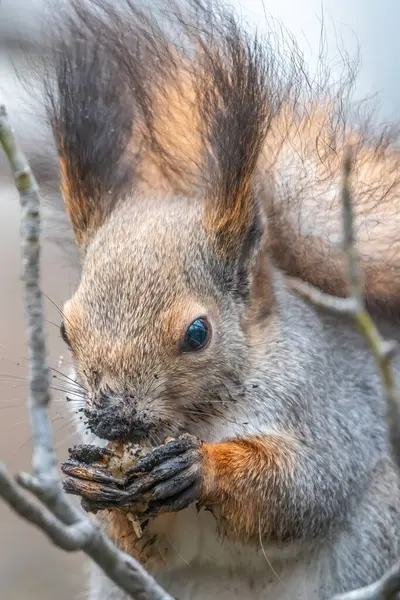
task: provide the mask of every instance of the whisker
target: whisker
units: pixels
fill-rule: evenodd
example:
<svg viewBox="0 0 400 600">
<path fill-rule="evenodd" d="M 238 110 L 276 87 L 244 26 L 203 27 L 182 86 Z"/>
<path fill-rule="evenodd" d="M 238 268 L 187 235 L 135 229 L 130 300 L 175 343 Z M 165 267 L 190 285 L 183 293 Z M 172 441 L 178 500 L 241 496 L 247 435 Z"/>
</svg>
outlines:
<svg viewBox="0 0 400 600">
<path fill-rule="evenodd" d="M 29 435 L 29 436 L 21 445 L 12 456 L 12 458 L 14 457 L 21 452 L 21 451 L 28 443 L 32 441 L 32 434 Z"/>
<path fill-rule="evenodd" d="M 17 376 L 12 375 L 0 374 L 0 381 L 5 381 L 3 382 L 12 381 L 21 381 L 28 382 L 28 378 L 27 377 Z"/>
<path fill-rule="evenodd" d="M 20 420 L 11 424 L 9 424 L 5 427 L 0 429 L 1 432 L 8 431 L 14 429 L 19 426 L 28 422 L 28 418 L 27 418 Z"/>
<path fill-rule="evenodd" d="M 83 398 L 85 397 L 83 393 L 79 393 L 69 388 L 64 388 L 56 386 L 49 386 L 49 390 L 50 389 L 54 391 L 58 391 L 66 394 L 70 394 L 78 397 Z"/>
<path fill-rule="evenodd" d="M 194 417 L 198 419 L 205 419 L 222 418 L 229 423 L 236 425 L 238 424 L 238 421 L 230 418 L 225 414 L 221 412 L 208 412 L 200 410 L 192 409 L 189 407 L 185 407 L 185 415 L 189 417 L 189 418 Z"/>
<path fill-rule="evenodd" d="M 84 397 L 85 388 L 76 382 L 66 376 L 64 376 L 72 382 L 70 383 L 53 376 L 57 379 L 62 383 L 64 382 L 66 385 L 65 387 L 59 386 L 50 386 L 50 390 L 59 391 L 65 393 L 69 393 L 78 396 Z M 25 387 L 29 385 L 29 378 L 21 376 L 13 375 L 0 374 L 0 382 L 14 384 L 13 388 Z M 78 386 L 76 387 L 82 389 L 73 389 L 72 384 Z"/>
<path fill-rule="evenodd" d="M 87 391 L 86 389 L 81 383 L 62 372 L 52 367 L 51 370 L 63 377 L 75 385 Z"/>
<path fill-rule="evenodd" d="M 59 324 L 57 324 L 49 320 L 45 319 L 44 320 L 45 323 L 50 324 L 54 326 L 58 329 L 59 329 Z"/>
<path fill-rule="evenodd" d="M 75 426 L 75 424 L 73 420 L 69 420 L 64 423 L 62 423 L 59 427 L 54 430 L 54 435 L 58 435 L 65 427 L 70 426 Z"/>
<path fill-rule="evenodd" d="M 61 377 L 56 374 L 52 374 L 50 378 L 55 379 L 60 382 L 69 386 L 71 386 L 71 389 L 75 388 L 80 389 L 84 389 L 82 390 L 86 391 L 83 387 L 78 384 L 73 382 L 74 381 L 69 381 Z"/>
<path fill-rule="evenodd" d="M 59 387 L 65 390 L 66 390 L 73 395 L 85 397 L 83 396 L 86 396 L 86 391 L 78 388 L 74 388 L 72 384 L 57 377 L 53 377 L 52 380 L 53 380 L 52 385 L 54 387 L 58 386 Z"/>
<path fill-rule="evenodd" d="M 65 442 L 74 436 L 76 436 L 76 432 L 74 431 L 70 433 L 64 438 L 64 439 L 56 443 L 56 449 L 60 449 L 58 448 L 66 443 Z"/>
<path fill-rule="evenodd" d="M 1 356 L 0 359 L 3 361 L 18 367 L 24 366 L 28 366 L 29 364 L 29 359 L 25 357 L 20 358 L 18 361 L 13 360 L 9 358 L 6 356 Z M 24 361 L 24 365 L 20 364 Z"/>
<path fill-rule="evenodd" d="M 227 399 L 219 399 L 217 400 L 204 400 L 204 406 L 206 406 L 210 404 L 215 404 L 226 405 L 233 400 Z"/>
<path fill-rule="evenodd" d="M 182 389 L 182 385 L 179 381 L 175 384 L 171 385 L 167 385 L 166 387 L 159 396 L 161 398 L 166 396 L 167 397 L 172 394 L 176 391 L 178 391 Z M 151 388 L 151 392 L 153 393 L 157 393 L 160 388 L 164 386 L 164 383 L 159 383 L 158 385 L 153 388 Z"/>
<path fill-rule="evenodd" d="M 52 399 L 52 404 L 54 403 L 58 403 L 64 405 L 62 406 L 66 406 L 66 402 L 69 403 L 67 402 L 75 403 L 73 402 L 85 404 L 84 403 L 84 399 L 80 398 L 72 398 L 68 397 L 67 392 L 64 396 L 64 393 L 61 397 L 59 396 L 54 396 Z"/>
<path fill-rule="evenodd" d="M 83 397 L 81 398 L 72 398 L 68 396 L 66 396 L 64 400 L 65 403 L 65 401 L 71 405 L 69 406 L 73 406 L 74 404 L 74 403 L 79 406 L 85 407 L 86 405 L 85 399 Z"/>
<path fill-rule="evenodd" d="M 13 383 L 13 388 L 15 389 L 19 388 L 26 387 L 30 384 L 29 383 L 27 380 L 26 382 L 17 384 L 18 383 Z M 6 383 L 10 383 L 12 382 L 8 382 Z"/>
<path fill-rule="evenodd" d="M 261 528 L 261 519 L 259 515 L 259 541 L 262 553 L 268 565 L 272 572 L 284 589 L 288 589 L 283 581 L 279 575 L 274 568 L 271 562 L 267 556 L 263 543 L 262 539 Z"/>
<path fill-rule="evenodd" d="M 63 319 L 67 320 L 68 323 L 69 321 L 63 312 L 63 310 L 48 296 L 42 291 L 42 295 L 53 305 L 62 317 Z"/>
<path fill-rule="evenodd" d="M 56 386 L 49 386 L 49 390 L 60 392 L 64 394 L 70 394 L 74 396 L 77 396 L 83 399 L 85 396 L 83 392 L 76 390 L 71 390 L 71 388 L 64 388 Z M 29 381 L 19 382 L 21 383 L 14 383 L 16 382 L 12 380 L 10 381 L 3 381 L 6 383 L 12 383 L 14 389 L 22 388 L 30 386 L 29 385 Z"/>
<path fill-rule="evenodd" d="M 8 427 L 0 430 L 1 431 L 2 431 L 14 429 L 18 427 L 23 424 L 27 423 L 29 420 L 28 416 L 27 418 L 18 421 L 9 425 L 6 426 Z M 52 425 L 56 422 L 61 418 L 65 418 L 63 416 L 58 414 L 53 418 L 50 421 Z"/>
<path fill-rule="evenodd" d="M 69 381 L 62 381 L 61 379 L 55 378 L 61 383 L 57 384 L 60 388 L 64 389 L 65 392 L 72 395 L 72 396 L 76 396 L 80 398 L 84 398 L 86 396 L 86 392 L 83 390 L 78 389 L 74 389 L 68 382 Z M 65 383 L 65 388 L 64 386 Z"/>
<path fill-rule="evenodd" d="M 158 444 L 156 440 L 155 435 L 153 433 L 149 433 L 149 438 L 152 445 L 153 446 L 157 446 Z"/>
<path fill-rule="evenodd" d="M 178 556 L 188 567 L 192 568 L 192 566 L 184 557 L 178 549 L 178 547 L 169 537 L 169 543 L 174 550 Z"/>
</svg>

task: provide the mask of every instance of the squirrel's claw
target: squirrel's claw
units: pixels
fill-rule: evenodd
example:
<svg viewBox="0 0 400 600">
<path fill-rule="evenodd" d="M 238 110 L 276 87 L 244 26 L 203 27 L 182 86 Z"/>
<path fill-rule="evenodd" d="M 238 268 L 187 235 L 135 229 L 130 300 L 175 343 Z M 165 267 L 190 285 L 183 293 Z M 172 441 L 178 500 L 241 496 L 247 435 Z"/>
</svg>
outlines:
<svg viewBox="0 0 400 600">
<path fill-rule="evenodd" d="M 162 500 L 152 500 L 149 504 L 148 508 L 144 514 L 148 517 L 153 517 L 165 512 L 177 512 L 186 508 L 191 504 L 198 500 L 198 494 L 199 486 L 196 479 L 194 483 L 180 492 L 173 495 Z"/>
<path fill-rule="evenodd" d="M 198 500 L 198 495 L 201 477 L 201 465 L 194 462 L 191 466 L 172 478 L 156 486 L 152 494 L 152 498 L 145 514 L 150 517 L 165 512 L 176 512 L 185 509 L 192 503 Z"/>
<path fill-rule="evenodd" d="M 82 499 L 82 504 L 86 511 L 91 512 L 96 512 L 102 508 L 107 508 L 113 506 L 117 506 L 121 499 L 126 493 L 123 487 L 125 482 L 124 480 L 116 477 L 106 470 L 98 466 L 79 461 L 79 458 L 86 460 L 92 459 L 94 463 L 100 456 L 104 456 L 109 451 L 103 452 L 104 449 L 99 449 L 96 455 L 96 447 L 89 447 L 79 446 L 69 451 L 73 458 L 62 463 L 61 468 L 63 473 L 68 476 L 63 481 L 64 490 L 68 493 L 80 496 Z M 87 448 L 90 448 L 90 453 L 86 452 Z"/>
<path fill-rule="evenodd" d="M 160 502 L 161 503 L 183 492 L 198 481 L 201 475 L 201 465 L 199 459 L 199 453 L 195 450 L 188 450 L 181 455 L 177 456 L 157 465 L 147 474 L 141 476 L 128 485 L 126 489 L 130 498 L 124 498 L 122 502 L 137 502 L 143 499 Z"/>
<path fill-rule="evenodd" d="M 123 496 L 127 496 L 127 492 L 116 487 L 98 484 L 97 482 L 81 479 L 69 476 L 64 479 L 63 484 L 64 490 L 68 493 L 80 496 L 85 499 L 97 502 L 106 503 L 110 506 L 112 505 L 117 506 Z"/>
<path fill-rule="evenodd" d="M 113 484 L 117 486 L 124 485 L 124 480 L 116 477 L 104 469 L 86 464 L 74 459 L 70 459 L 62 463 L 61 468 L 63 473 L 68 476 L 79 479 L 96 482 L 102 484 Z"/>
<path fill-rule="evenodd" d="M 148 455 L 138 461 L 135 467 L 128 472 L 127 480 L 132 482 L 126 488 L 130 495 L 130 500 L 134 502 L 145 500 L 149 503 L 146 513 L 149 516 L 155 516 L 161 512 L 175 512 L 183 509 L 193 502 L 197 500 L 202 476 L 202 460 L 199 451 L 201 442 L 193 436 L 185 436 L 180 439 L 155 449 Z M 149 470 L 147 474 L 143 474 L 147 467 Z M 132 479 L 136 474 L 140 479 Z"/>
<path fill-rule="evenodd" d="M 137 460 L 135 466 L 128 469 L 126 476 L 129 480 L 130 476 L 135 476 L 140 473 L 149 472 L 164 463 L 170 459 L 181 456 L 187 451 L 193 449 L 198 449 L 202 443 L 196 437 L 189 434 L 184 434 L 179 439 L 173 440 L 155 448 L 143 457 Z"/>
<path fill-rule="evenodd" d="M 190 467 L 179 473 L 175 476 L 161 483 L 154 488 L 152 495 L 152 499 L 156 501 L 162 501 L 175 496 L 175 495 L 184 491 L 190 487 L 198 481 L 201 469 L 199 464 L 193 462 Z"/>
</svg>

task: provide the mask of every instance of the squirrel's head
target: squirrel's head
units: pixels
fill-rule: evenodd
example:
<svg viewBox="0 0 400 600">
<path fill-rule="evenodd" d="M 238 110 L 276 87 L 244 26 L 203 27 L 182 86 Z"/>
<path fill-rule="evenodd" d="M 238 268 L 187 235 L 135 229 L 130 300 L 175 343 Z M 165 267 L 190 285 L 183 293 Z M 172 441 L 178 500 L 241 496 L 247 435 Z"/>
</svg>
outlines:
<svg viewBox="0 0 400 600">
<path fill-rule="evenodd" d="M 62 335 L 71 349 L 78 380 L 85 390 L 86 409 L 85 414 L 88 428 L 100 438 L 125 440 L 147 435 L 157 440 L 164 435 L 175 435 L 183 431 L 202 431 L 206 434 L 208 424 L 224 414 L 230 404 L 239 401 L 244 392 L 242 383 L 248 356 L 247 322 L 250 305 L 248 264 L 250 248 L 243 248 L 242 260 L 230 260 L 212 241 L 202 222 L 202 207 L 199 201 L 186 198 L 136 200 L 132 197 L 121 204 L 98 230 L 85 251 L 79 288 L 65 305 Z"/>
<path fill-rule="evenodd" d="M 56 54 L 56 85 L 49 86 L 51 121 L 60 152 L 63 195 L 83 261 L 79 288 L 65 306 L 61 334 L 70 347 L 79 382 L 85 391 L 87 427 L 100 438 L 126 440 L 147 437 L 160 441 L 160 437 L 188 431 L 207 433 L 207 424 L 226 415 L 226 406 L 239 401 L 245 392 L 243 384 L 248 363 L 251 327 L 269 312 L 268 263 L 263 249 L 265 237 L 259 190 L 255 181 L 256 169 L 274 103 L 267 84 L 268 69 L 258 42 L 247 38 L 231 19 L 218 21 L 207 40 L 207 29 L 198 28 L 198 54 L 178 63 L 177 49 L 160 34 L 153 37 L 151 53 L 140 42 L 150 43 L 142 24 L 133 37 L 121 37 L 122 24 L 116 18 L 99 22 L 99 17 L 86 13 L 71 24 L 72 34 Z M 176 96 L 180 88 L 182 72 L 192 92 L 181 97 L 168 117 L 172 129 L 177 123 L 176 110 L 186 118 L 190 113 L 193 131 L 185 131 L 185 140 L 196 140 L 192 185 L 176 185 L 189 174 L 179 161 L 179 140 L 172 145 L 165 122 L 166 80 Z M 147 160 L 154 180 L 143 183 Z M 138 17 L 132 13 L 131 34 Z"/>
</svg>

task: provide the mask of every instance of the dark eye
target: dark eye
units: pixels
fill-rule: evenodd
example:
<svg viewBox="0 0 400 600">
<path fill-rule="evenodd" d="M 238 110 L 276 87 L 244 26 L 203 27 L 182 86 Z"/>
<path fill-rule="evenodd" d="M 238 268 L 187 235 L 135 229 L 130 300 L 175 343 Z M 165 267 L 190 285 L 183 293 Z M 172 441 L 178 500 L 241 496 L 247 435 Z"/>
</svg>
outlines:
<svg viewBox="0 0 400 600">
<path fill-rule="evenodd" d="M 186 353 L 196 351 L 203 349 L 209 341 L 211 330 L 209 324 L 207 320 L 203 318 L 198 318 L 190 325 L 186 331 L 185 336 L 181 344 L 181 352 Z"/>
<path fill-rule="evenodd" d="M 61 337 L 65 343 L 69 346 L 70 346 L 70 344 L 67 335 L 65 325 L 63 320 L 60 325 L 60 333 Z"/>
</svg>

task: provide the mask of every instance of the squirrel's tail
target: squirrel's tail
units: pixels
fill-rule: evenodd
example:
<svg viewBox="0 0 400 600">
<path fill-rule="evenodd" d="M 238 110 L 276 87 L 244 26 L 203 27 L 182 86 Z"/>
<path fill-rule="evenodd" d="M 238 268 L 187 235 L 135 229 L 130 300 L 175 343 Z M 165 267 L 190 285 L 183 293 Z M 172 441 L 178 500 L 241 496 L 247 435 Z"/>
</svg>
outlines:
<svg viewBox="0 0 400 600">
<path fill-rule="evenodd" d="M 398 246 L 400 156 L 395 128 L 375 130 L 366 103 L 356 105 L 350 100 L 355 74 L 347 58 L 346 75 L 336 87 L 330 84 L 327 68 L 321 63 L 322 78 L 312 80 L 294 40 L 271 25 L 270 34 L 259 35 L 219 1 L 195 0 L 152 3 L 150 11 L 134 0 L 125 0 L 117 6 L 107 0 L 73 0 L 71 9 L 52 27 L 51 58 L 45 61 L 47 110 L 60 157 L 63 193 L 71 215 L 78 215 L 81 195 L 91 199 L 91 211 L 84 218 L 102 220 L 125 192 L 196 195 L 206 199 L 210 228 L 224 230 L 226 241 L 245 228 L 252 235 L 258 233 L 248 225 L 259 210 L 266 216 L 268 245 L 272 261 L 288 275 L 303 278 L 329 293 L 346 294 L 343 258 L 341 252 L 340 200 L 343 153 L 349 142 L 353 149 L 352 186 L 360 251 L 365 273 L 366 298 L 371 307 L 393 316 L 398 312 L 400 292 L 400 252 Z"/>
</svg>

